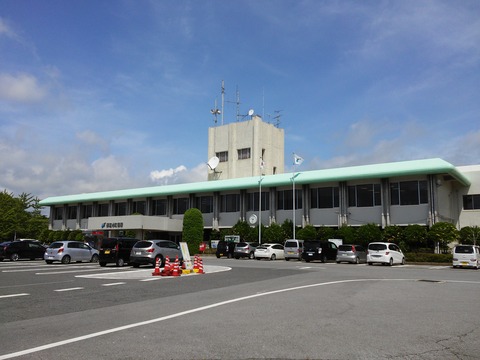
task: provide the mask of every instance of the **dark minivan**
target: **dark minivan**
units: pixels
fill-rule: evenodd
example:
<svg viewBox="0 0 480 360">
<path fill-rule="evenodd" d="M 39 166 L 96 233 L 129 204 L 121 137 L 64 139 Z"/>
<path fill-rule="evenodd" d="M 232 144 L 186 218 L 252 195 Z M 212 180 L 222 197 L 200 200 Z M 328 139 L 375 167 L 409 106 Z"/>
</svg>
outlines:
<svg viewBox="0 0 480 360">
<path fill-rule="evenodd" d="M 119 267 L 123 266 L 130 261 L 130 254 L 133 247 L 138 240 L 138 239 L 123 237 L 113 237 L 111 238 L 106 238 L 100 241 L 99 246 L 99 262 L 100 266 L 104 267 L 108 263 L 115 263 Z"/>
<path fill-rule="evenodd" d="M 305 241 L 302 254 L 302 259 L 308 262 L 316 260 L 320 260 L 321 262 L 325 262 L 328 260 L 336 260 L 337 250 L 337 246 L 335 243 L 328 241 Z"/>
</svg>

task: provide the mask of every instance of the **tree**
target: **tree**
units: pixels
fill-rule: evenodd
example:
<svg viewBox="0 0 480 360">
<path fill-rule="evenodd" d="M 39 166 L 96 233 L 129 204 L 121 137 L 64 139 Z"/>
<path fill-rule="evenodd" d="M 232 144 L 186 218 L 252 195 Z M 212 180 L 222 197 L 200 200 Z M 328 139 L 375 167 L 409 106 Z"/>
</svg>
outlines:
<svg viewBox="0 0 480 360">
<path fill-rule="evenodd" d="M 253 236 L 252 229 L 250 225 L 245 221 L 241 221 L 239 220 L 232 228 L 233 235 L 239 235 L 242 242 L 243 241 L 252 241 L 251 239 Z M 258 238 L 258 233 L 257 236 Z"/>
<path fill-rule="evenodd" d="M 298 231 L 297 234 L 297 239 L 306 240 L 316 240 L 317 236 L 317 232 L 314 226 L 312 225 L 308 225 Z"/>
<path fill-rule="evenodd" d="M 336 233 L 337 238 L 342 239 L 344 244 L 351 244 L 355 243 L 356 239 L 355 234 L 355 229 L 352 227 L 345 225 L 338 229 Z"/>
<path fill-rule="evenodd" d="M 293 238 L 293 221 L 287 219 L 287 220 L 284 221 L 281 226 L 283 230 L 285 235 L 285 239 L 289 239 Z"/>
<path fill-rule="evenodd" d="M 479 244 L 480 240 L 480 228 L 477 226 L 466 226 L 468 227 L 463 227 L 460 231 L 459 236 L 460 234 L 460 240 L 462 244 L 469 244 L 471 245 L 476 244 L 474 245 Z"/>
<path fill-rule="evenodd" d="M 403 243 L 399 245 L 406 251 L 414 251 L 423 248 L 427 248 L 427 228 L 424 226 L 416 224 L 411 224 L 404 228 L 403 233 Z"/>
<path fill-rule="evenodd" d="M 284 230 L 282 226 L 276 223 L 272 223 L 269 227 L 262 228 L 262 243 L 269 243 L 267 242 L 279 243 L 283 244 L 285 242 L 286 236 Z"/>
<path fill-rule="evenodd" d="M 184 213 L 182 239 L 187 243 L 190 253 L 194 254 L 198 253 L 200 244 L 203 240 L 203 233 L 204 229 L 203 224 L 203 216 L 200 210 L 196 208 L 190 208 Z"/>
<path fill-rule="evenodd" d="M 459 232 L 453 224 L 446 222 L 438 222 L 433 225 L 428 232 L 427 236 L 428 240 L 432 241 L 438 244 L 440 248 L 444 253 L 448 248 L 448 244 L 458 241 L 459 237 Z"/>
<path fill-rule="evenodd" d="M 365 224 L 359 227 L 356 232 L 356 243 L 366 246 L 370 243 L 372 242 L 381 241 L 382 239 L 382 233 L 379 226 L 375 224 L 369 223 L 371 224 Z"/>
<path fill-rule="evenodd" d="M 317 239 L 324 241 L 327 241 L 328 239 L 332 239 L 336 238 L 336 230 L 332 228 L 324 226 L 321 226 L 317 231 Z"/>
</svg>

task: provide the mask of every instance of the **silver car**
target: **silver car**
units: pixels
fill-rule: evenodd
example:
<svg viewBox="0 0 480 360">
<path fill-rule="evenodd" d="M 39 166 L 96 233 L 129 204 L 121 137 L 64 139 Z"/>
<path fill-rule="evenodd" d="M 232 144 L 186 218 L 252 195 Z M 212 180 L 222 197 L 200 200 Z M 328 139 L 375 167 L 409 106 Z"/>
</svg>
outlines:
<svg viewBox="0 0 480 360">
<path fill-rule="evenodd" d="M 181 264 L 183 261 L 183 257 L 179 245 L 169 240 L 142 240 L 136 243 L 131 250 L 129 263 L 134 267 L 137 268 L 141 265 L 148 264 L 155 266 L 158 258 L 160 267 L 164 267 L 167 255 L 171 261 L 175 261 L 177 255 Z"/>
<path fill-rule="evenodd" d="M 82 242 L 78 241 L 56 241 L 51 244 L 46 250 L 44 255 L 44 259 L 47 264 L 51 264 L 56 261 L 67 264 L 73 261 L 78 262 L 86 261 L 89 262 L 98 262 L 99 256 L 98 250 L 97 250 Z"/>
<path fill-rule="evenodd" d="M 346 262 L 353 263 L 357 264 L 366 262 L 367 255 L 366 250 L 363 246 L 359 245 L 354 245 L 347 244 L 343 245 L 339 245 L 337 252 L 336 261 L 337 263 Z"/>
</svg>

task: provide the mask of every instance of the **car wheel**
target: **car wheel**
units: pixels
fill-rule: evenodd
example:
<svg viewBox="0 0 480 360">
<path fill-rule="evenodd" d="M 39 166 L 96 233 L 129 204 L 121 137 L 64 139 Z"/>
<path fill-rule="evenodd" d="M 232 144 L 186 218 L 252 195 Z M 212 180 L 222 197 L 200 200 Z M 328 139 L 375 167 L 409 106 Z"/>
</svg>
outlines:
<svg viewBox="0 0 480 360">
<path fill-rule="evenodd" d="M 276 260 L 276 255 L 274 254 L 272 254 L 270 258 L 270 260 Z"/>
<path fill-rule="evenodd" d="M 390 258 L 389 262 L 389 266 L 393 266 L 393 258 Z"/>
<path fill-rule="evenodd" d="M 309 263 L 311 261 L 309 259 L 305 259 L 305 262 Z"/>
<path fill-rule="evenodd" d="M 342 263 L 340 261 L 336 261 L 337 265 L 338 264 Z"/>
<path fill-rule="evenodd" d="M 401 264 L 404 265 L 405 265 L 405 259 L 403 256 Z"/>
<path fill-rule="evenodd" d="M 132 263 L 132 267 L 135 268 L 139 268 L 140 264 L 138 263 Z"/>
<path fill-rule="evenodd" d="M 253 252 L 249 253 L 248 259 L 249 258 L 250 259 L 254 259 L 254 253 Z"/>
<path fill-rule="evenodd" d="M 90 261 L 94 263 L 97 263 L 99 260 L 99 258 L 97 254 L 94 254 L 91 259 Z"/>
<path fill-rule="evenodd" d="M 285 260 L 288 261 L 291 259 L 287 257 L 286 256 Z"/>
<path fill-rule="evenodd" d="M 368 262 L 368 265 L 373 265 L 373 263 L 372 262 Z"/>
<path fill-rule="evenodd" d="M 216 257 L 219 258 L 220 258 L 220 255 L 216 254 Z"/>
<path fill-rule="evenodd" d="M 236 258 L 237 260 L 241 257 L 239 256 L 235 256 L 235 260 Z"/>
<path fill-rule="evenodd" d="M 122 267 L 126 264 L 125 263 L 123 258 L 118 258 L 116 262 L 116 266 L 118 267 Z"/>
<path fill-rule="evenodd" d="M 46 260 L 46 264 L 52 264 L 53 262 L 54 261 L 48 260 Z"/>
<path fill-rule="evenodd" d="M 71 260 L 70 256 L 68 255 L 66 255 L 62 258 L 61 263 L 64 264 L 69 264 Z"/>
<path fill-rule="evenodd" d="M 106 266 L 106 262 L 99 262 L 99 264 L 101 267 L 105 267 Z"/>
<path fill-rule="evenodd" d="M 321 261 L 322 263 L 326 263 L 327 259 L 326 260 L 326 256 L 322 256 Z"/>
<path fill-rule="evenodd" d="M 13 253 L 12 255 L 11 253 L 10 260 L 13 261 L 17 261 L 19 259 L 19 255 L 17 253 Z"/>
<path fill-rule="evenodd" d="M 360 262 L 359 258 L 357 257 L 356 256 L 355 263 L 355 264 L 359 264 Z"/>
</svg>

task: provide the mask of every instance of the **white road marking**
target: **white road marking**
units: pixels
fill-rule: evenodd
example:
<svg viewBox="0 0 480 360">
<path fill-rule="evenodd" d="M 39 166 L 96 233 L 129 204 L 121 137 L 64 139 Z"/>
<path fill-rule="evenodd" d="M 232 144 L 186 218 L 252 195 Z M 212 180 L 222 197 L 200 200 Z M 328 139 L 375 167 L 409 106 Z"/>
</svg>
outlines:
<svg viewBox="0 0 480 360">
<path fill-rule="evenodd" d="M 65 292 L 70 291 L 81 290 L 85 288 L 83 287 L 76 287 L 72 288 L 68 288 L 62 289 L 53 290 L 56 292 Z"/>
<path fill-rule="evenodd" d="M 3 298 L 9 298 L 13 297 L 26 296 L 31 295 L 27 293 L 20 293 L 18 294 L 2 295 L 1 294 L 0 299 Z"/>
<path fill-rule="evenodd" d="M 127 284 L 124 282 L 116 282 L 118 283 L 113 283 L 103 284 L 101 285 L 107 287 L 109 286 L 113 286 Z"/>
</svg>

